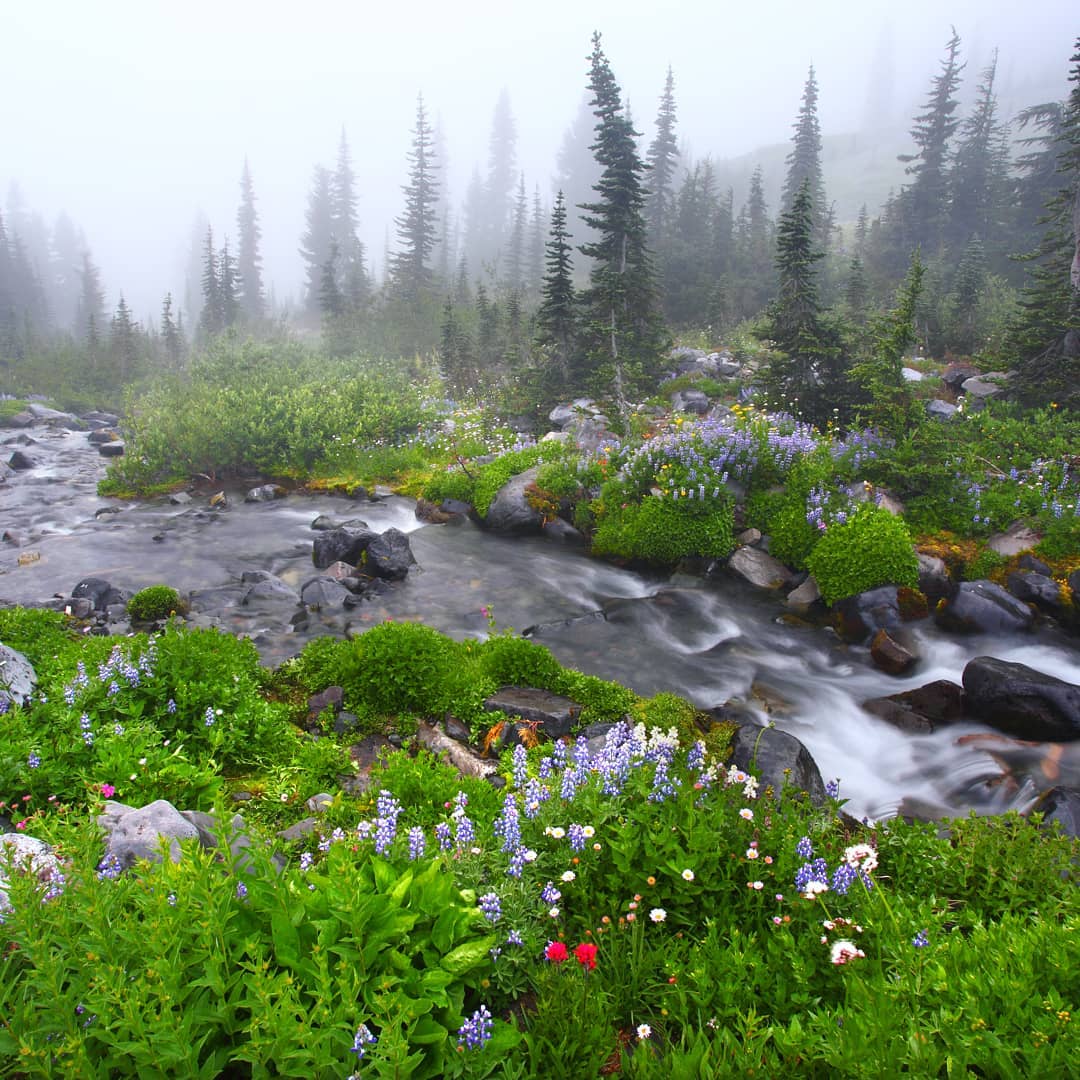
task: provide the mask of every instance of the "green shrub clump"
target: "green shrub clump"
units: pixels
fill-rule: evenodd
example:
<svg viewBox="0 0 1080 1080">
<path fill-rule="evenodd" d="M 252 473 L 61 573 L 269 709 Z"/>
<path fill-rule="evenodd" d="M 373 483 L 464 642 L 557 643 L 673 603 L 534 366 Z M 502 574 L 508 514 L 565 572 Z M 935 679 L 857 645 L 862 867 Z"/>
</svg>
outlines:
<svg viewBox="0 0 1080 1080">
<path fill-rule="evenodd" d="M 176 589 L 165 585 L 155 585 L 140 590 L 128 601 L 127 610 L 130 617 L 134 620 L 149 622 L 166 618 L 182 609 L 181 599 Z"/>
<path fill-rule="evenodd" d="M 918 584 L 918 561 L 908 529 L 902 519 L 877 506 L 862 505 L 845 522 L 832 525 L 822 537 L 807 559 L 807 567 L 816 579 L 823 598 L 829 604 L 880 585 L 893 584 L 915 588 Z"/>
<path fill-rule="evenodd" d="M 732 504 L 725 498 L 699 502 L 649 495 L 637 503 L 609 502 L 610 493 L 606 493 L 603 516 L 599 520 L 593 543 L 594 553 L 670 565 L 692 555 L 723 558 L 733 549 L 734 522 Z"/>
<path fill-rule="evenodd" d="M 563 669 L 548 648 L 524 638 L 501 634 L 491 638 L 482 645 L 480 652 L 480 669 L 496 686 L 513 685 L 539 688 L 558 692 L 563 682 Z"/>
</svg>

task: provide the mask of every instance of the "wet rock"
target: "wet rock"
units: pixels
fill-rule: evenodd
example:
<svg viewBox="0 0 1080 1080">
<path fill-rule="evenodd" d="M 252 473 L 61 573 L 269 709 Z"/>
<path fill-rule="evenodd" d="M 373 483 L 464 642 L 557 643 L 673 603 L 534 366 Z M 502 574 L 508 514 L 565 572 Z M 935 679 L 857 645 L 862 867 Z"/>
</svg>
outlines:
<svg viewBox="0 0 1080 1080">
<path fill-rule="evenodd" d="M 402 580 L 407 576 L 409 569 L 416 561 L 413 555 L 408 537 L 398 529 L 391 527 L 371 541 L 367 548 L 365 567 L 371 575 L 387 580 Z"/>
<path fill-rule="evenodd" d="M 1006 558 L 1031 549 L 1039 543 L 1041 536 L 1020 522 L 1012 524 L 1004 533 L 995 534 L 987 542 L 987 547 Z"/>
<path fill-rule="evenodd" d="M 790 584 L 793 573 L 782 563 L 760 549 L 751 547 L 740 547 L 732 554 L 727 563 L 728 569 L 756 587 L 770 589 L 780 589 Z"/>
<path fill-rule="evenodd" d="M 307 581 L 303 586 L 300 595 L 302 603 L 309 609 L 331 611 L 342 608 L 349 601 L 353 598 L 349 590 L 335 580 L 323 576 Z"/>
<path fill-rule="evenodd" d="M 103 428 L 89 432 L 87 438 L 89 443 L 96 446 L 118 440 L 120 437 L 115 431 Z"/>
<path fill-rule="evenodd" d="M 1022 570 L 1029 571 L 1049 577 L 1054 576 L 1050 566 L 1032 554 L 1029 553 L 1021 555 L 1016 564 L 1018 570 Z"/>
<path fill-rule="evenodd" d="M 1074 838 L 1080 837 L 1080 791 L 1063 787 L 1057 786 L 1042 794 L 1029 812 L 1042 815 L 1041 827 L 1048 830 L 1059 824 L 1063 833 Z"/>
<path fill-rule="evenodd" d="M 482 521 L 484 528 L 493 532 L 511 535 L 539 533 L 543 526 L 543 515 L 527 501 L 526 488 L 535 483 L 540 468 L 536 466 L 510 479 L 497 493 Z"/>
<path fill-rule="evenodd" d="M 243 606 L 263 608 L 281 605 L 295 605 L 301 603 L 301 597 L 298 592 L 281 579 L 270 574 L 264 579 L 254 582 L 244 595 L 240 602 Z"/>
<path fill-rule="evenodd" d="M 446 524 L 456 515 L 452 512 L 445 510 L 440 506 L 422 497 L 416 501 L 415 514 L 417 519 L 428 524 Z"/>
<path fill-rule="evenodd" d="M 12 470 L 19 471 L 23 471 L 31 469 L 37 464 L 35 460 L 21 450 L 15 450 L 10 456 L 7 463 Z"/>
<path fill-rule="evenodd" d="M 0 702 L 11 703 L 22 706 L 28 702 L 37 685 L 37 676 L 31 663 L 23 654 L 0 642 Z"/>
<path fill-rule="evenodd" d="M 158 800 L 138 809 L 113 802 L 105 803 L 105 813 L 98 817 L 98 823 L 106 835 L 105 857 L 115 859 L 121 868 L 128 869 L 141 859 L 158 862 L 162 859 L 162 843 L 166 844 L 170 860 L 178 863 L 182 856 L 180 840 L 199 840 L 199 829 L 184 817 L 173 804 L 165 800 Z"/>
<path fill-rule="evenodd" d="M 804 581 L 787 595 L 785 603 L 788 608 L 799 613 L 804 613 L 822 598 L 815 578 L 809 574 Z"/>
<path fill-rule="evenodd" d="M 188 492 L 182 491 L 170 493 L 169 500 L 169 504 L 182 506 L 189 505 L 192 501 L 192 497 Z"/>
<path fill-rule="evenodd" d="M 92 602 L 95 611 L 104 612 L 110 605 L 126 603 L 130 596 L 126 591 L 118 589 L 105 579 L 92 577 L 81 580 L 71 591 L 71 599 L 86 598 Z"/>
<path fill-rule="evenodd" d="M 559 516 L 543 525 L 543 534 L 546 539 L 557 541 L 562 543 L 579 547 L 587 547 L 587 541 L 583 534 L 572 525 Z"/>
<path fill-rule="evenodd" d="M 125 445 L 123 441 L 118 440 L 100 444 L 98 447 L 99 454 L 104 457 L 113 458 L 123 456 L 125 449 Z"/>
<path fill-rule="evenodd" d="M 835 621 L 838 632 L 844 640 L 855 643 L 864 641 L 881 630 L 894 630 L 900 626 L 902 621 L 896 586 L 886 585 L 837 601 L 833 608 Z"/>
<path fill-rule="evenodd" d="M 53 409 L 36 402 L 30 402 L 27 407 L 27 411 L 33 415 L 36 422 L 42 422 L 54 427 L 66 427 L 81 431 L 85 426 L 82 420 L 74 414 Z"/>
<path fill-rule="evenodd" d="M 24 428 L 32 426 L 35 422 L 33 414 L 27 410 L 23 410 L 10 417 L 4 418 L 0 418 L 0 427 L 17 428 Z"/>
<path fill-rule="evenodd" d="M 277 484 L 269 483 L 251 489 L 246 493 L 244 501 L 256 503 L 270 502 L 287 497 L 288 492 L 284 487 Z"/>
<path fill-rule="evenodd" d="M 941 558 L 920 552 L 917 555 L 919 570 L 919 590 L 929 599 L 936 600 L 949 594 L 954 587 L 946 564 Z"/>
<path fill-rule="evenodd" d="M 354 566 L 360 562 L 364 553 L 377 536 L 375 532 L 367 529 L 339 527 L 320 532 L 313 543 L 313 561 L 316 568 L 323 569 L 338 561 L 344 562 Z"/>
<path fill-rule="evenodd" d="M 705 393 L 699 390 L 688 389 L 677 391 L 672 397 L 672 411 L 702 416 L 709 411 L 709 398 Z"/>
<path fill-rule="evenodd" d="M 732 740 L 731 761 L 740 768 L 758 778 L 761 790 L 770 787 L 778 794 L 785 786 L 806 792 L 814 805 L 825 805 L 826 791 L 818 766 L 805 746 L 795 736 L 772 727 L 766 728 L 744 725 L 738 728 Z"/>
<path fill-rule="evenodd" d="M 1004 634 L 1029 630 L 1035 618 L 1030 608 L 994 583 L 984 581 L 963 582 L 952 596 L 940 602 L 934 617 L 938 624 L 950 632 L 967 633 L 991 633 Z"/>
<path fill-rule="evenodd" d="M 18 547 L 22 545 L 23 541 L 22 537 L 18 534 L 10 530 L 5 530 L 0 538 L 0 542 L 13 547 Z"/>
<path fill-rule="evenodd" d="M 1064 608 L 1060 588 L 1056 581 L 1044 574 L 1029 571 L 1010 573 L 1007 577 L 1007 586 L 1009 593 L 1026 604 L 1032 604 L 1041 611 L 1052 616 L 1059 616 Z"/>
<path fill-rule="evenodd" d="M 552 739 L 568 735 L 581 711 L 581 705 L 568 698 L 538 688 L 504 687 L 484 701 L 484 709 L 489 712 L 502 711 L 512 722 L 517 720 L 537 725 L 540 732 Z"/>
<path fill-rule="evenodd" d="M 965 667 L 962 678 L 967 709 L 975 717 L 1006 733 L 1028 740 L 1053 742 L 1080 739 L 1080 687 L 1021 664 L 984 656 L 972 659 Z"/>
<path fill-rule="evenodd" d="M 871 657 L 878 668 L 888 674 L 899 676 L 908 673 L 918 662 L 918 655 L 895 639 L 886 629 L 880 629 L 873 637 L 870 648 Z"/>
</svg>

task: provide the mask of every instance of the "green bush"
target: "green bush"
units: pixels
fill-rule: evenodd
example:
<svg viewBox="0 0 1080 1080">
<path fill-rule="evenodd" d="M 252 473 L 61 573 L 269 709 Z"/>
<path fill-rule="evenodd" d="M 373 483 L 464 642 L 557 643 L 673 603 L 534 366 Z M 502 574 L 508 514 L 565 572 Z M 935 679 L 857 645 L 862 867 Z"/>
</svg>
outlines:
<svg viewBox="0 0 1080 1080">
<path fill-rule="evenodd" d="M 547 648 L 524 638 L 500 634 L 492 637 L 481 645 L 479 655 L 480 670 L 497 686 L 512 685 L 541 688 L 554 691 L 562 682 L 563 668 Z"/>
<path fill-rule="evenodd" d="M 613 504 L 604 496 L 604 515 L 599 521 L 593 541 L 593 553 L 671 565 L 688 556 L 725 557 L 733 548 L 734 521 L 732 505 L 726 497 L 700 502 L 647 495 L 639 503 Z"/>
<path fill-rule="evenodd" d="M 423 715 L 439 715 L 451 708 L 469 670 L 473 667 L 464 648 L 436 630 L 416 622 L 387 622 L 371 628 L 354 641 L 342 664 L 343 687 L 347 704 L 385 715 L 404 713 Z"/>
<path fill-rule="evenodd" d="M 816 579 L 824 601 L 831 603 L 883 584 L 895 584 L 915 588 L 918 584 L 918 561 L 907 527 L 900 518 L 879 507 L 865 504 L 857 509 L 846 522 L 832 525 L 819 541 L 807 560 L 807 567 Z"/>
<path fill-rule="evenodd" d="M 554 454 L 558 448 L 539 444 L 535 446 L 507 452 L 488 464 L 481 466 L 478 472 L 474 489 L 473 505 L 480 516 L 484 517 L 498 492 L 513 477 L 525 471 L 542 460 L 545 454 Z"/>
<path fill-rule="evenodd" d="M 1004 566 L 1007 560 L 997 552 L 990 548 L 982 548 L 975 557 L 963 566 L 962 576 L 965 581 L 972 581 L 988 579 L 997 570 Z"/>
<path fill-rule="evenodd" d="M 149 622 L 164 619 L 182 610 L 181 599 L 178 592 L 173 588 L 165 585 L 155 585 L 140 590 L 128 601 L 127 610 L 130 617 L 134 620 Z"/>
</svg>

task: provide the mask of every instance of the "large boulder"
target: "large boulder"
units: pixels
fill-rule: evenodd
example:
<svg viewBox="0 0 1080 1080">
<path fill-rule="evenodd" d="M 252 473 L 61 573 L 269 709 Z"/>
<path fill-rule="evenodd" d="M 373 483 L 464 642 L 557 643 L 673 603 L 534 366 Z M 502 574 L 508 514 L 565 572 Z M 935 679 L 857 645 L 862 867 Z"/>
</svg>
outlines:
<svg viewBox="0 0 1080 1080">
<path fill-rule="evenodd" d="M 82 580 L 72 589 L 71 596 L 72 600 L 86 599 L 90 601 L 95 611 L 104 612 L 111 605 L 126 603 L 130 596 L 128 592 L 115 587 L 107 580 L 95 577 L 91 577 Z"/>
<path fill-rule="evenodd" d="M 37 684 L 37 677 L 32 665 L 24 655 L 0 642 L 0 707 L 0 713 L 6 712 L 10 704 L 23 706 L 28 702 Z"/>
<path fill-rule="evenodd" d="M 1080 687 L 1024 665 L 987 656 L 973 658 L 966 666 L 962 676 L 967 710 L 972 716 L 1006 733 L 1028 740 L 1053 742 L 1080 739 Z"/>
<path fill-rule="evenodd" d="M 963 688 L 958 684 L 945 680 L 937 680 L 915 689 L 862 702 L 862 709 L 902 730 L 913 733 L 930 733 L 945 725 L 954 723 L 964 718 Z"/>
<path fill-rule="evenodd" d="M 163 844 L 172 862 L 179 862 L 182 856 L 180 840 L 199 840 L 199 829 L 167 800 L 158 800 L 141 808 L 135 808 L 113 801 L 106 802 L 103 814 L 97 820 L 106 837 L 105 860 L 121 869 L 128 869 L 140 860 L 161 861 Z"/>
<path fill-rule="evenodd" d="M 935 600 L 948 595 L 953 589 L 953 584 L 946 564 L 941 558 L 921 552 L 917 552 L 919 570 L 918 589 L 929 599 Z"/>
<path fill-rule="evenodd" d="M 873 638 L 870 647 L 871 656 L 876 666 L 886 673 L 899 676 L 906 674 L 918 663 L 919 657 L 916 649 L 910 641 L 906 643 L 897 639 L 885 629 L 879 629 Z"/>
<path fill-rule="evenodd" d="M 677 391 L 672 397 L 672 407 L 673 411 L 703 416 L 708 412 L 710 403 L 708 397 L 703 391 L 691 389 Z"/>
<path fill-rule="evenodd" d="M 1036 572 L 1012 572 L 1007 577 L 1008 592 L 1024 603 L 1033 605 L 1041 611 L 1052 616 L 1060 616 L 1064 606 L 1060 588 L 1057 582 L 1045 574 Z"/>
<path fill-rule="evenodd" d="M 540 468 L 536 466 L 512 478 L 498 491 L 482 521 L 483 526 L 491 531 L 510 535 L 538 533 L 543 529 L 544 515 L 529 503 L 525 490 L 535 482 Z"/>
<path fill-rule="evenodd" d="M 320 531 L 313 544 L 313 561 L 316 569 L 324 569 L 333 563 L 339 561 L 354 565 L 358 564 L 371 543 L 377 538 L 378 534 L 368 529 L 348 527 L 342 527 Z"/>
<path fill-rule="evenodd" d="M 241 605 L 261 610 L 273 609 L 285 606 L 296 606 L 302 601 L 298 592 L 281 579 L 267 572 L 265 575 L 253 581 L 241 601 Z M 246 572 L 241 579 L 246 582 L 250 579 Z"/>
<path fill-rule="evenodd" d="M 784 786 L 807 792 L 813 805 L 825 805 L 826 791 L 818 766 L 805 746 L 794 736 L 773 727 L 764 728 L 745 723 L 737 729 L 732 741 L 731 761 L 740 768 L 758 778 L 762 789 L 769 786 L 778 794 Z"/>
<path fill-rule="evenodd" d="M 27 411 L 33 415 L 36 422 L 45 423 L 51 426 L 71 428 L 77 430 L 83 430 L 86 426 L 80 418 L 71 413 L 57 410 L 36 402 L 30 402 L 27 407 Z"/>
<path fill-rule="evenodd" d="M 355 601 L 352 592 L 338 581 L 323 575 L 305 582 L 301 589 L 300 597 L 304 605 L 310 609 L 328 611 L 340 609 L 347 604 L 352 605 Z"/>
<path fill-rule="evenodd" d="M 569 734 L 581 711 L 581 705 L 568 698 L 541 689 L 525 687 L 504 687 L 484 701 L 484 711 L 504 713 L 511 721 L 511 727 L 515 720 L 536 726 L 552 740 Z"/>
<path fill-rule="evenodd" d="M 400 580 L 405 578 L 410 568 L 416 562 L 407 535 L 392 526 L 371 541 L 367 548 L 365 565 L 368 572 L 373 576 L 387 580 Z"/>
<path fill-rule="evenodd" d="M 782 589 L 790 586 L 793 576 L 791 570 L 778 560 L 758 548 L 750 547 L 740 547 L 730 556 L 727 565 L 730 570 L 754 586 L 769 589 Z"/>
<path fill-rule="evenodd" d="M 902 619 L 896 586 L 884 585 L 838 601 L 833 606 L 834 618 L 838 632 L 847 641 L 854 643 L 862 642 L 882 630 L 894 630 L 901 625 Z"/>
<path fill-rule="evenodd" d="M 283 486 L 272 483 L 268 483 L 249 490 L 245 496 L 245 502 L 269 502 L 286 497 L 288 492 Z"/>
<path fill-rule="evenodd" d="M 934 419 L 941 420 L 949 420 L 958 414 L 958 407 L 941 399 L 933 399 L 928 401 L 925 407 L 928 416 Z"/>
<path fill-rule="evenodd" d="M 1028 606 L 994 583 L 984 580 L 962 583 L 953 595 L 939 603 L 935 616 L 937 622 L 947 631 L 963 633 L 991 633 L 1004 634 L 1029 630 L 1034 620 L 1034 615 Z"/>
</svg>

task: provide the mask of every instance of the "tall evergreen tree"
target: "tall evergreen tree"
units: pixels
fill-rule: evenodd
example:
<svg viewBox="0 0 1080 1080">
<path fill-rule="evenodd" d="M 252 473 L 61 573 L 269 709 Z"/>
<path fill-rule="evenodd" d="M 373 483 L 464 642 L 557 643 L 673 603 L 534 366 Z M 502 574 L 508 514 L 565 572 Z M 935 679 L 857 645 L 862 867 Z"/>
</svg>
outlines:
<svg viewBox="0 0 1080 1080">
<path fill-rule="evenodd" d="M 403 187 L 405 206 L 403 214 L 395 220 L 401 249 L 391 256 L 391 282 L 396 295 L 406 299 L 414 299 L 431 285 L 432 275 L 429 259 L 435 243 L 435 223 L 439 195 L 436 163 L 433 156 L 432 133 L 425 111 L 423 97 L 419 94 L 411 149 L 408 155 L 409 179 Z"/>
<path fill-rule="evenodd" d="M 563 191 L 567 207 L 579 206 L 589 200 L 600 178 L 602 170 L 590 147 L 594 139 L 593 129 L 595 121 L 590 103 L 590 96 L 587 91 L 581 99 L 578 110 L 571 125 L 564 134 L 556 160 L 555 188 Z M 595 238 L 581 218 L 576 221 L 568 218 L 567 225 L 568 234 L 579 244 Z"/>
<path fill-rule="evenodd" d="M 822 141 L 817 109 L 818 89 L 813 65 L 811 65 L 804 88 L 799 114 L 795 123 L 791 149 L 786 160 L 787 172 L 781 195 L 781 212 L 790 212 L 796 197 L 804 182 L 808 183 L 812 206 L 815 244 L 823 251 L 828 250 L 832 221 L 832 216 L 827 205 L 822 162 Z"/>
<path fill-rule="evenodd" d="M 648 190 L 644 210 L 651 247 L 658 252 L 663 249 L 674 208 L 674 179 L 679 160 L 678 145 L 675 134 L 676 113 L 673 72 L 669 65 L 655 125 L 656 132 L 647 152 L 648 173 L 646 179 Z"/>
<path fill-rule="evenodd" d="M 666 335 L 659 314 L 653 271 L 646 245 L 646 229 L 643 211 L 645 196 L 642 178 L 646 168 L 637 151 L 636 134 L 623 112 L 619 88 L 601 46 L 600 34 L 594 32 L 589 84 L 593 112 L 596 119 L 593 152 L 602 174 L 594 188 L 597 200 L 582 204 L 583 220 L 596 232 L 596 240 L 580 246 L 582 253 L 593 260 L 589 287 L 582 296 L 587 373 L 594 387 L 612 391 L 621 408 L 631 388 L 642 383 L 658 362 Z"/>
<path fill-rule="evenodd" d="M 330 182 L 330 225 L 331 235 L 337 246 L 336 271 L 339 290 L 353 307 L 361 306 L 369 296 L 369 286 L 365 264 L 366 254 L 363 244 L 359 238 L 358 199 L 349 146 L 343 127 L 340 138 L 336 166 Z"/>
<path fill-rule="evenodd" d="M 237 324 L 240 308 L 240 296 L 242 285 L 235 260 L 230 252 L 227 236 L 218 257 L 218 291 L 222 329 L 229 329 Z"/>
<path fill-rule="evenodd" d="M 178 370 L 183 362 L 185 347 L 181 325 L 173 317 L 172 309 L 173 301 L 171 293 L 167 293 L 163 302 L 161 320 L 161 336 L 165 354 L 166 363 L 171 370 Z"/>
<path fill-rule="evenodd" d="M 567 227 L 567 214 L 563 192 L 559 191 L 552 211 L 550 232 L 545 255 L 546 270 L 541 288 L 541 301 L 537 314 L 537 344 L 547 347 L 554 362 L 554 378 L 549 380 L 557 392 L 568 388 L 577 330 L 576 298 L 573 283 L 572 248 Z"/>
<path fill-rule="evenodd" d="M 765 195 L 762 169 L 759 164 L 752 173 L 747 201 L 741 209 L 736 226 L 735 259 L 735 288 L 733 298 L 736 318 L 752 318 L 761 312 L 775 292 L 775 275 L 773 269 L 774 227 L 769 215 Z"/>
<path fill-rule="evenodd" d="M 238 236 L 237 271 L 240 283 L 239 305 L 247 323 L 258 324 L 265 316 L 265 298 L 262 277 L 262 259 L 260 249 L 261 233 L 252 178 L 248 160 L 245 156 L 240 184 L 241 199 L 237 214 Z"/>
<path fill-rule="evenodd" d="M 221 282 L 217 250 L 215 249 L 212 228 L 208 226 L 204 245 L 202 281 L 202 310 L 200 316 L 199 328 L 201 335 L 205 338 L 211 337 L 221 332 L 225 327 L 224 312 L 220 287 Z"/>
<path fill-rule="evenodd" d="M 936 251 L 940 245 L 942 230 L 948 216 L 950 143 L 960 119 L 955 115 L 958 103 L 957 93 L 964 64 L 959 62 L 960 39 L 954 28 L 939 73 L 932 81 L 931 90 L 923 113 L 916 118 L 910 134 L 917 148 L 914 154 L 901 155 L 899 160 L 908 163 L 907 173 L 914 178 L 902 194 L 905 229 L 904 245 L 907 252 L 918 246 L 927 251 Z"/>
<path fill-rule="evenodd" d="M 305 231 L 301 239 L 300 253 L 305 265 L 304 305 L 307 311 L 312 314 L 319 312 L 319 300 L 322 282 L 322 271 L 330 252 L 330 247 L 334 234 L 332 190 L 332 175 L 323 165 L 317 165 L 314 170 L 305 218 Z"/>
<path fill-rule="evenodd" d="M 320 294 L 320 309 L 324 319 L 333 319 L 344 315 L 345 305 L 344 298 L 338 283 L 339 277 L 338 265 L 340 254 L 337 239 L 332 239 L 329 254 L 322 268 Z"/>
<path fill-rule="evenodd" d="M 527 263 L 527 252 L 526 248 L 528 220 L 528 207 L 525 186 L 524 173 L 520 177 L 512 215 L 512 226 L 506 248 L 506 264 L 505 281 L 510 291 L 517 291 L 522 288 L 525 280 Z"/>
<path fill-rule="evenodd" d="M 120 385 L 125 385 L 135 370 L 139 359 L 139 349 L 138 345 L 140 333 L 137 323 L 132 319 L 130 310 L 121 292 L 116 311 L 111 321 L 109 349 Z"/>
<path fill-rule="evenodd" d="M 82 264 L 80 272 L 80 296 L 78 310 L 77 331 L 81 340 L 93 348 L 99 346 L 105 325 L 105 300 L 100 271 L 93 262 L 88 251 L 82 254 Z"/>
<path fill-rule="evenodd" d="M 538 184 L 534 189 L 529 232 L 527 266 L 526 276 L 529 296 L 534 301 L 538 300 L 544 275 L 545 253 L 545 243 L 547 227 L 546 217 Z"/>
<path fill-rule="evenodd" d="M 513 199 L 515 180 L 518 174 L 517 163 L 517 130 L 506 88 L 500 92 L 494 111 L 489 146 L 488 174 L 484 189 L 485 195 L 480 260 L 496 266 L 505 250 L 513 224 Z"/>
<path fill-rule="evenodd" d="M 1021 397 L 1036 401 L 1054 400 L 1056 404 L 1080 410 L 1080 37 L 1076 39 L 1069 81 L 1074 83 L 1062 113 L 1057 145 L 1057 191 L 1047 204 L 1044 219 L 1045 233 L 1039 246 L 1027 257 L 1029 278 L 1021 298 L 1021 310 L 1009 333 L 1009 350 L 1020 359 L 1011 385 Z"/>
</svg>

